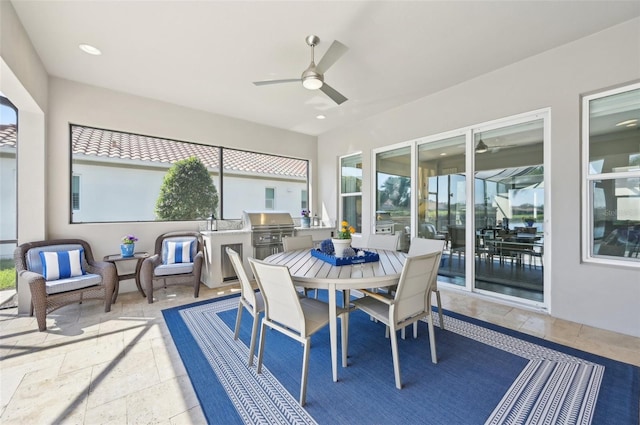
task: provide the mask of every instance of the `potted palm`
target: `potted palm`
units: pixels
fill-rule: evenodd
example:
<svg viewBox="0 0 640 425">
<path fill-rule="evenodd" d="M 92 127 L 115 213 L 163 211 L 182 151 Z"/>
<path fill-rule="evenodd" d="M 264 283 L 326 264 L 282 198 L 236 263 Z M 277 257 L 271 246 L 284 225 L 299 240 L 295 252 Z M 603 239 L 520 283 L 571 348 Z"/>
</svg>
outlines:
<svg viewBox="0 0 640 425">
<path fill-rule="evenodd" d="M 349 225 L 348 221 L 342 221 L 341 226 L 337 232 L 337 236 L 331 240 L 334 246 L 335 256 L 338 257 L 343 257 L 345 249 L 349 248 L 351 245 L 351 235 L 356 231 L 354 227 Z"/>
</svg>

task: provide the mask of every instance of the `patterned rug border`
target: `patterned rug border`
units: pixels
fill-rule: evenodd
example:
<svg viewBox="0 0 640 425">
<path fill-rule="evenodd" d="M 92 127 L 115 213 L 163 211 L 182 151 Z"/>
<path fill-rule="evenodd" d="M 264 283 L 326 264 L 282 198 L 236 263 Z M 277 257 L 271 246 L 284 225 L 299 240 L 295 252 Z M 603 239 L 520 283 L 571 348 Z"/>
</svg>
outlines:
<svg viewBox="0 0 640 425">
<path fill-rule="evenodd" d="M 523 419 L 517 412 L 525 416 L 533 423 L 549 420 L 585 424 L 591 423 L 605 368 L 601 363 L 608 361 L 627 364 L 576 349 L 444 309 L 446 330 L 530 360 L 486 422 L 491 424 L 510 423 Z M 226 341 L 233 340 L 233 331 L 219 319 L 218 314 L 208 314 L 237 308 L 239 294 L 235 294 L 162 310 L 178 312 L 211 366 L 241 419 L 245 423 L 315 423 L 315 421 L 264 366 L 262 375 L 246 367 L 248 348 L 245 344 L 211 343 L 219 339 Z M 570 402 L 577 398 L 583 399 L 580 403 Z M 434 314 L 434 323 L 438 323 L 438 316 Z M 559 398 L 569 402 L 558 403 Z M 215 329 L 215 335 L 210 334 Z"/>
</svg>

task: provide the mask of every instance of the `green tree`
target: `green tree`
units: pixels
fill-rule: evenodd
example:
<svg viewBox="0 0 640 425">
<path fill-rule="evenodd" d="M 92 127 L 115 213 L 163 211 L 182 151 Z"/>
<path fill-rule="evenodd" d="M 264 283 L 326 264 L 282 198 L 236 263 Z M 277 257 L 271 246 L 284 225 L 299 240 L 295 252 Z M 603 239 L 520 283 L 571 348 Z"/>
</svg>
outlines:
<svg viewBox="0 0 640 425">
<path fill-rule="evenodd" d="M 155 212 L 157 217 L 162 220 L 189 220 L 206 219 L 218 208 L 218 195 L 217 190 L 204 164 L 196 156 L 187 159 L 178 161 L 172 166 L 164 177 L 159 196 L 156 202 Z"/>
</svg>

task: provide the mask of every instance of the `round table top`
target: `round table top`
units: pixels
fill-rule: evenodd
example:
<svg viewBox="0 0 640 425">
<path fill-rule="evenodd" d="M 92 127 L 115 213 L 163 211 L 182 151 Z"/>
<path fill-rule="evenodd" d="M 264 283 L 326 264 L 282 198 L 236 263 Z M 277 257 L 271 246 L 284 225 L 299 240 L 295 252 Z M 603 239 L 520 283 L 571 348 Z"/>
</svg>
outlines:
<svg viewBox="0 0 640 425">
<path fill-rule="evenodd" d="M 378 249 L 366 249 L 367 251 L 376 252 L 380 257 L 379 261 L 351 265 L 335 266 L 311 255 L 311 249 L 305 249 L 274 254 L 264 259 L 264 261 L 273 264 L 284 265 L 288 267 L 294 281 L 309 288 L 326 289 L 330 286 L 340 289 L 358 289 L 393 285 L 398 283 L 407 254 L 402 252 Z"/>
</svg>

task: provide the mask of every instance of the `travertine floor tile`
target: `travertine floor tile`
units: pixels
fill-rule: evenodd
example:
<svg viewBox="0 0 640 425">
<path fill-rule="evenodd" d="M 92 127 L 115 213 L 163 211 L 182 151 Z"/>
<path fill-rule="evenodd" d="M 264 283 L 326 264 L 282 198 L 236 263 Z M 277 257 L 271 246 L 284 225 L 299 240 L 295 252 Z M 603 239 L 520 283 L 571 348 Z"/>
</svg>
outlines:
<svg viewBox="0 0 640 425">
<path fill-rule="evenodd" d="M 49 316 L 47 332 L 38 332 L 35 318 L 17 315 L 15 309 L 0 312 L 0 414 L 0 424 L 76 423 L 93 424 L 136 424 L 140 423 L 181 424 L 202 424 L 206 422 L 178 353 L 163 318 L 161 310 L 238 291 L 238 286 L 212 290 L 202 286 L 199 299 L 194 299 L 192 288 L 176 286 L 154 291 L 155 302 L 151 305 L 137 292 L 120 294 L 110 313 L 104 313 L 104 304 L 94 301 L 63 307 Z M 582 325 L 513 306 L 499 305 L 493 302 L 456 291 L 441 289 L 443 308 L 600 355 L 640 366 L 640 339 Z"/>
</svg>

